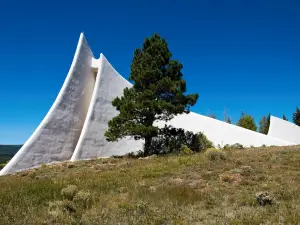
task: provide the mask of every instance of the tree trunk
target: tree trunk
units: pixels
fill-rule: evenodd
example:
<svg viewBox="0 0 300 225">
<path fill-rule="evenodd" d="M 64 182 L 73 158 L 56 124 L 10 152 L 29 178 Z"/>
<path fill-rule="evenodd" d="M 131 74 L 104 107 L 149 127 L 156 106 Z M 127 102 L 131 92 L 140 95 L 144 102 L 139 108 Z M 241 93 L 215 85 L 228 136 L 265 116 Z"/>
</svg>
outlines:
<svg viewBox="0 0 300 225">
<path fill-rule="evenodd" d="M 151 145 L 152 137 L 145 137 L 144 153 L 144 157 L 149 156 L 151 152 Z"/>
</svg>

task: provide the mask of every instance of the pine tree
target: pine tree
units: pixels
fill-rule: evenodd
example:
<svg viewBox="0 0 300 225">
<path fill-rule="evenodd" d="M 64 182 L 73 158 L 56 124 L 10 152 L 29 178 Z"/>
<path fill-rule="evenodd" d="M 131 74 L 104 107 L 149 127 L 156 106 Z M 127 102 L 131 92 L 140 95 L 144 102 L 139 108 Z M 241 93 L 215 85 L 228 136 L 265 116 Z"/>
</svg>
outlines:
<svg viewBox="0 0 300 225">
<path fill-rule="evenodd" d="M 193 94 L 185 95 L 186 89 L 186 83 L 183 77 L 181 70 L 183 66 L 179 61 L 171 59 L 172 55 L 168 48 L 167 41 L 155 33 L 152 37 L 146 38 L 141 48 L 135 50 L 131 66 L 131 70 L 129 80 L 133 82 L 133 88 L 124 88 L 123 96 L 115 98 L 111 104 L 121 113 L 108 122 L 109 128 L 105 134 L 108 141 L 115 141 L 124 137 L 129 136 L 134 137 L 135 140 L 144 139 L 144 156 L 151 154 L 151 147 L 152 139 L 160 133 L 160 128 L 154 126 L 154 122 L 158 120 L 165 121 L 169 121 L 175 115 L 189 112 L 190 107 L 194 105 L 198 98 L 198 94 Z"/>
<path fill-rule="evenodd" d="M 257 127 L 256 125 L 253 117 L 247 114 L 245 114 L 242 112 L 241 116 L 237 124 L 239 126 L 250 130 L 257 131 Z"/>
<path fill-rule="evenodd" d="M 295 113 L 293 113 L 293 121 L 296 125 L 300 126 L 300 110 L 297 106 Z"/>
<path fill-rule="evenodd" d="M 217 118 L 215 114 L 208 114 L 207 116 L 211 118 L 216 119 Z"/>
<path fill-rule="evenodd" d="M 270 112 L 267 117 L 263 116 L 260 121 L 259 124 L 260 122 L 259 132 L 263 134 L 268 134 L 270 123 Z"/>
<path fill-rule="evenodd" d="M 284 114 L 282 118 L 282 119 L 288 121 L 288 119 Z"/>
<path fill-rule="evenodd" d="M 226 122 L 230 124 L 232 123 L 230 117 L 228 117 Z"/>
</svg>

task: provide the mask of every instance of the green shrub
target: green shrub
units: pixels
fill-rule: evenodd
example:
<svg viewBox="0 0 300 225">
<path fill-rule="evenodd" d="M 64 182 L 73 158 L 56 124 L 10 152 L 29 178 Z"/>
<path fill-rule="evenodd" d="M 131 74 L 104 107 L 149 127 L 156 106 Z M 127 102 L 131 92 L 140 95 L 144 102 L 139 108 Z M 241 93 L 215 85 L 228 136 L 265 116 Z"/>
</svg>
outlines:
<svg viewBox="0 0 300 225">
<path fill-rule="evenodd" d="M 300 108 L 297 107 L 295 112 L 293 114 L 293 118 L 292 118 L 294 123 L 298 126 L 300 126 Z"/>
<path fill-rule="evenodd" d="M 224 151 L 213 148 L 210 148 L 206 150 L 205 154 L 208 159 L 212 161 L 221 160 L 225 160 L 226 158 L 226 153 Z"/>
<path fill-rule="evenodd" d="M 48 205 L 48 210 L 49 212 L 54 211 L 69 212 L 73 213 L 76 212 L 76 209 L 73 202 L 68 200 L 64 200 L 62 201 L 57 201 L 49 202 Z"/>
<path fill-rule="evenodd" d="M 251 166 L 241 166 L 240 169 L 241 170 L 240 174 L 243 176 L 249 176 L 253 174 L 253 170 Z"/>
<path fill-rule="evenodd" d="M 177 153 L 181 151 L 181 146 L 184 145 L 191 149 L 194 152 L 199 152 L 208 148 L 212 147 L 212 142 L 208 140 L 206 136 L 202 133 L 201 132 L 197 133 L 190 132 L 180 128 L 176 128 L 169 126 L 165 126 L 162 130 L 161 128 L 160 134 L 156 137 L 152 139 L 151 147 L 152 151 L 151 154 L 165 154 L 174 152 L 178 152 Z"/>
<path fill-rule="evenodd" d="M 9 161 L 1 163 L 0 164 L 0 170 L 5 167 L 8 162 Z"/>
<path fill-rule="evenodd" d="M 86 208 L 90 208 L 91 206 L 92 201 L 92 197 L 90 192 L 87 192 L 82 190 L 80 191 L 75 195 L 73 200 L 75 203 L 80 205 Z"/>
<path fill-rule="evenodd" d="M 237 126 L 238 126 L 254 131 L 258 130 L 257 129 L 257 125 L 256 127 L 255 121 L 253 117 L 247 114 L 245 114 L 242 112 L 241 118 L 239 120 L 237 124 Z"/>
<path fill-rule="evenodd" d="M 270 194 L 270 193 L 266 191 L 261 191 L 263 192 L 259 192 L 255 194 L 255 196 L 257 200 L 257 201 L 261 206 L 265 206 L 267 204 L 271 205 L 275 203 L 274 199 Z"/>
<path fill-rule="evenodd" d="M 68 185 L 67 187 L 62 189 L 61 191 L 61 195 L 66 199 L 71 200 L 73 199 L 77 192 L 77 186 L 73 185 Z"/>
<path fill-rule="evenodd" d="M 196 136 L 198 143 L 199 146 L 196 147 L 198 147 L 198 151 L 206 150 L 206 149 L 214 147 L 213 146 L 213 145 L 211 141 L 207 139 L 207 137 L 202 133 L 200 132 L 196 134 Z"/>
<path fill-rule="evenodd" d="M 29 177 L 33 179 L 36 178 L 37 173 L 35 172 L 37 171 L 31 170 L 30 170 L 28 174 Z"/>
<path fill-rule="evenodd" d="M 227 144 L 223 147 L 224 150 L 237 149 L 244 149 L 244 146 L 243 145 L 239 143 L 236 143 L 231 145 Z"/>
<path fill-rule="evenodd" d="M 194 153 L 190 148 L 185 145 L 182 145 L 180 149 L 180 154 L 183 155 L 192 155 Z"/>
<path fill-rule="evenodd" d="M 54 211 L 63 209 L 63 201 L 52 201 L 48 203 L 48 211 Z"/>
<path fill-rule="evenodd" d="M 45 221 L 45 224 L 75 224 L 75 219 L 73 216 L 76 211 L 76 209 L 72 201 L 66 200 L 62 201 L 53 201 L 48 203 L 48 212 L 47 217 Z"/>
<path fill-rule="evenodd" d="M 47 164 L 43 163 L 42 163 L 40 167 L 42 169 L 46 169 L 47 168 Z"/>
</svg>

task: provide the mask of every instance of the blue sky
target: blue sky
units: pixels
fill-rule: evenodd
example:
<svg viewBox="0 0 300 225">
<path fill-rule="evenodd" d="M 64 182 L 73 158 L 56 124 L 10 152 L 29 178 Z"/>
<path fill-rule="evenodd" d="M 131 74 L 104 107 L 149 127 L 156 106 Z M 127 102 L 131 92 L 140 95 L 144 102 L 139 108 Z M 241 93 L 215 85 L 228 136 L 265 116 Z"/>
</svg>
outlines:
<svg viewBox="0 0 300 225">
<path fill-rule="evenodd" d="M 228 114 L 236 123 L 242 111 L 253 115 L 258 123 L 261 116 L 269 113 L 280 118 L 284 113 L 291 121 L 291 115 L 300 104 L 300 0 L 291 0 L 213 1 L 190 0 L 180 1 L 155 0 L 83 1 L 40 1 L 2 0 L 0 10 L 0 57 L 0 144 L 13 144 L 24 143 L 41 121 L 53 103 L 62 85 L 71 64 L 80 32 L 84 32 L 96 57 L 102 52 L 112 64 L 127 79 L 134 49 L 141 45 L 145 37 L 157 32 L 167 40 L 174 59 L 180 60 L 184 65 L 183 73 L 187 82 L 188 92 L 198 92 L 200 96 L 198 102 L 193 111 L 203 114 L 211 113 L 216 114 L 219 119 L 223 118 L 224 106 Z"/>
</svg>

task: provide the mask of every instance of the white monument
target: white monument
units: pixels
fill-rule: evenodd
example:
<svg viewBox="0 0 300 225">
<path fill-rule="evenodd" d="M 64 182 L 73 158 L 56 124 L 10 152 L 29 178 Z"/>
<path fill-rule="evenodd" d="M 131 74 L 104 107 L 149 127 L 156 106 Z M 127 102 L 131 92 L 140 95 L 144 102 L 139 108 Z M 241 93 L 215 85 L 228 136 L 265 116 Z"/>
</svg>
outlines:
<svg viewBox="0 0 300 225">
<path fill-rule="evenodd" d="M 118 111 L 110 104 L 115 97 L 122 95 L 124 88 L 133 86 L 117 72 L 102 54 L 99 59 L 95 59 L 93 54 L 83 34 L 81 34 L 79 40 L 73 61 L 68 74 L 60 91 L 55 101 L 47 114 L 35 131 L 22 147 L 3 169 L 0 171 L 0 175 L 8 174 L 39 166 L 45 163 L 52 163 L 62 161 L 73 161 L 98 157 L 109 157 L 113 155 L 121 155 L 131 152 L 141 150 L 143 146 L 143 140 L 137 141 L 130 139 L 126 139 L 116 142 L 107 142 L 104 134 L 108 127 L 108 121 L 118 114 Z M 190 114 L 184 114 L 177 116 L 168 123 L 175 127 L 197 132 L 202 132 L 216 145 L 234 144 L 239 143 L 245 146 L 259 146 L 264 145 L 268 146 L 273 145 L 282 146 L 300 144 L 300 128 L 290 123 L 274 117 L 271 118 L 271 123 L 269 135 L 265 135 L 214 119 L 191 112 Z"/>
</svg>

